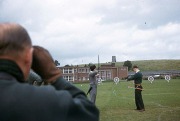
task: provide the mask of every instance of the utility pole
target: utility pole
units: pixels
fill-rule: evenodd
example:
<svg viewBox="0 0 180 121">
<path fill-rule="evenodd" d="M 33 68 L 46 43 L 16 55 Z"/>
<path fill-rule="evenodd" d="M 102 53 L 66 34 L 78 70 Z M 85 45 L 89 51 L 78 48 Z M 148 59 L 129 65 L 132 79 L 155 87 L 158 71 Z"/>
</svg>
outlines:
<svg viewBox="0 0 180 121">
<path fill-rule="evenodd" d="M 98 74 L 99 72 L 99 54 L 98 56 Z"/>
</svg>

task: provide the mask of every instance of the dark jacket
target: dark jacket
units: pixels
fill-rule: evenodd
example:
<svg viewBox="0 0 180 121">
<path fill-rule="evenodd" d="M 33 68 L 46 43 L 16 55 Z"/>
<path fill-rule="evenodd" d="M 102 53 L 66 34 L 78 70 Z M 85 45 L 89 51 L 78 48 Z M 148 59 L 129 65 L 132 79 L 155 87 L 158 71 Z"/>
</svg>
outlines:
<svg viewBox="0 0 180 121">
<path fill-rule="evenodd" d="M 134 83 L 137 84 L 141 84 L 142 82 L 142 78 L 143 76 L 141 72 L 139 71 L 133 75 L 127 78 L 129 79 L 126 80 L 131 81 L 129 80 L 134 80 Z"/>
<path fill-rule="evenodd" d="M 87 99 L 86 94 L 65 80 L 61 77 L 57 79 L 57 80 L 53 85 L 36 87 L 27 83 L 23 83 L 23 74 L 19 68 L 14 62 L 6 60 L 0 60 L 0 121 L 99 121 L 99 112 L 95 105 Z"/>
</svg>

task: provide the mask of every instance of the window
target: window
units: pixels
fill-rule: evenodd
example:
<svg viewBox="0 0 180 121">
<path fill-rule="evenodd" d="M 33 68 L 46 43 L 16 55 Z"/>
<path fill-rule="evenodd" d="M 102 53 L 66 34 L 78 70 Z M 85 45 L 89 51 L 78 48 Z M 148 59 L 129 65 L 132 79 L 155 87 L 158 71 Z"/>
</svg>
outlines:
<svg viewBox="0 0 180 121">
<path fill-rule="evenodd" d="M 86 73 L 90 72 L 89 71 L 88 67 L 86 70 Z"/>
<path fill-rule="evenodd" d="M 106 71 L 101 71 L 100 73 L 100 77 L 104 80 L 111 79 L 111 75 L 112 75 L 110 70 L 104 70 Z"/>
<path fill-rule="evenodd" d="M 67 74 L 68 72 L 68 68 L 64 68 L 64 73 Z"/>
<path fill-rule="evenodd" d="M 69 80 L 67 81 L 73 81 L 73 76 L 69 76 Z"/>
<path fill-rule="evenodd" d="M 74 81 L 73 78 L 73 76 L 64 76 L 63 78 L 68 81 Z"/>
<path fill-rule="evenodd" d="M 71 68 L 69 68 L 69 73 L 73 73 L 73 69 Z"/>
<path fill-rule="evenodd" d="M 107 79 L 111 79 L 111 71 L 107 71 L 106 74 L 107 78 L 106 76 Z"/>
<path fill-rule="evenodd" d="M 68 81 L 68 76 L 64 76 L 63 78 Z"/>
<path fill-rule="evenodd" d="M 126 71 L 126 68 L 121 68 L 121 70 Z"/>
<path fill-rule="evenodd" d="M 82 69 L 82 73 L 85 73 L 85 69 Z"/>
<path fill-rule="evenodd" d="M 64 74 L 73 73 L 73 69 L 71 68 L 64 68 Z"/>
<path fill-rule="evenodd" d="M 77 69 L 74 69 L 74 73 L 78 72 L 77 71 Z"/>
</svg>

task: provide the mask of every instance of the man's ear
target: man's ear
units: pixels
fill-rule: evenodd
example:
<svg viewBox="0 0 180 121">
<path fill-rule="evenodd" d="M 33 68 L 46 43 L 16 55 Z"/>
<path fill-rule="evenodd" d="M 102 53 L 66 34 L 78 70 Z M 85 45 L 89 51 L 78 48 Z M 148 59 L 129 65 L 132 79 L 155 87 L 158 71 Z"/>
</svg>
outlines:
<svg viewBox="0 0 180 121">
<path fill-rule="evenodd" d="M 25 63 L 32 63 L 32 60 L 33 48 L 29 48 L 27 50 L 26 48 L 24 55 L 25 53 L 24 57 L 26 57 L 24 59 Z"/>
<path fill-rule="evenodd" d="M 24 55 L 25 53 L 24 57 L 26 57 L 22 60 L 24 60 L 24 66 L 26 67 L 25 72 L 25 77 L 26 79 L 26 75 L 27 77 L 30 71 L 32 62 L 32 59 L 33 55 L 32 57 L 33 52 L 33 48 L 28 48 L 26 49 Z"/>
</svg>

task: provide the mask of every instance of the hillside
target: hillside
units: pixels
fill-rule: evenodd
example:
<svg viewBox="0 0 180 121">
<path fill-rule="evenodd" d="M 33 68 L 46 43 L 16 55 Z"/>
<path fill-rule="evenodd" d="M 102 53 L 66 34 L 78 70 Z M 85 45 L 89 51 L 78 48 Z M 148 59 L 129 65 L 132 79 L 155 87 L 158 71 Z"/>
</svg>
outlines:
<svg viewBox="0 0 180 121">
<path fill-rule="evenodd" d="M 141 60 L 139 61 L 131 61 L 132 65 L 136 65 L 140 67 L 139 68 L 143 71 L 149 71 L 154 70 L 152 71 L 165 70 L 180 70 L 180 60 Z M 123 63 L 125 62 L 116 62 L 116 66 L 123 66 Z"/>
<path fill-rule="evenodd" d="M 130 60 L 132 64 L 132 65 L 136 65 L 141 69 L 139 70 L 146 71 L 152 71 L 167 70 L 180 70 L 180 59 L 174 60 L 170 60 L 171 59 L 167 60 L 146 60 L 132 61 Z M 116 62 L 115 65 L 118 66 L 123 66 L 124 62 Z M 85 66 L 85 64 L 81 64 L 80 66 L 79 64 L 80 67 Z M 100 63 L 99 65 L 104 64 L 106 63 Z M 96 66 L 98 67 L 98 64 L 96 62 Z M 86 66 L 87 65 L 88 65 L 87 63 Z"/>
</svg>

